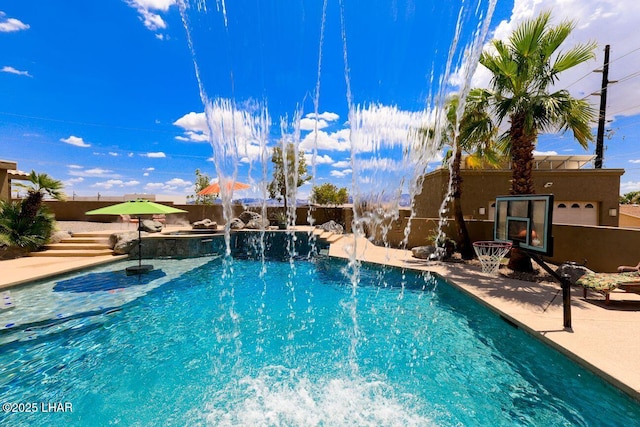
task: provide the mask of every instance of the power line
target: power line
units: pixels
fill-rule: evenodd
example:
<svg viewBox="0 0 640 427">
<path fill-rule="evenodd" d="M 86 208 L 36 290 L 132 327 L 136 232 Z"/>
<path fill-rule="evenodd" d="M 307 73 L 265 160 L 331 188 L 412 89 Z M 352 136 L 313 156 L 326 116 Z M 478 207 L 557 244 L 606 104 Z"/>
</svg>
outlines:
<svg viewBox="0 0 640 427">
<path fill-rule="evenodd" d="M 0 111 L 0 115 L 30 119 L 35 120 L 39 120 L 60 123 L 76 125 L 108 128 L 115 129 L 135 131 L 149 132 L 170 133 L 175 133 L 168 130 L 145 128 L 124 127 L 124 126 L 111 125 L 95 123 L 73 121 L 67 120 L 58 119 L 42 117 L 25 115 L 7 112 Z"/>
</svg>

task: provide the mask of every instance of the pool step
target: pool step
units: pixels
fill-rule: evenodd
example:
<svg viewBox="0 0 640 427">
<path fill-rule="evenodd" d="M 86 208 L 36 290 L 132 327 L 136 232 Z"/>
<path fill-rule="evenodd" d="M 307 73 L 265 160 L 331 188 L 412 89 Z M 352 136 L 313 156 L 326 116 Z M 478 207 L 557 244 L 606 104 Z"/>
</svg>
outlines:
<svg viewBox="0 0 640 427">
<path fill-rule="evenodd" d="M 109 241 L 108 236 L 103 233 L 76 233 L 71 237 L 63 240 L 58 243 L 45 245 L 42 251 L 31 252 L 29 256 L 38 257 L 88 257 L 109 255 L 113 253 L 109 245 Z"/>
</svg>

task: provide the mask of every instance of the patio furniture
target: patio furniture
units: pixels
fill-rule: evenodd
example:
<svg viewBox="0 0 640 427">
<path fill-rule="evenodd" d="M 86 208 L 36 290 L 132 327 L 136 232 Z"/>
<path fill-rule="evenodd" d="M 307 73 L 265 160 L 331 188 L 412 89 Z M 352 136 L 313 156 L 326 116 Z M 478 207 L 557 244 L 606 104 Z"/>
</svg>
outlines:
<svg viewBox="0 0 640 427">
<path fill-rule="evenodd" d="M 605 296 L 605 304 L 609 304 L 610 300 L 610 293 L 616 289 L 622 290 L 625 292 L 640 293 L 640 271 L 632 271 L 634 272 L 610 273 L 590 273 L 583 276 L 575 283 L 583 287 L 583 296 L 586 300 L 588 289 L 602 294 Z"/>
</svg>

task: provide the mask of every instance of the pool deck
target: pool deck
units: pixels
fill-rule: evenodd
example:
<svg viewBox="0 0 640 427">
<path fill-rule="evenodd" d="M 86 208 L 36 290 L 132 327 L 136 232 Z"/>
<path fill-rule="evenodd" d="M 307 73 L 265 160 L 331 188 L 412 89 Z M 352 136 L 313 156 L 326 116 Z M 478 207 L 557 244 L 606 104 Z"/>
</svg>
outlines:
<svg viewBox="0 0 640 427">
<path fill-rule="evenodd" d="M 413 258 L 410 251 L 385 248 L 374 245 L 365 239 L 355 239 L 350 235 L 341 236 L 324 234 L 325 239 L 331 243 L 329 255 L 346 259 L 357 248 L 357 260 L 437 273 L 449 282 L 499 314 L 505 319 L 544 341 L 640 401 L 640 294 L 613 292 L 609 306 L 605 304 L 603 295 L 591 293 L 586 301 L 582 296 L 582 288 L 572 288 L 572 330 L 563 329 L 562 297 L 559 285 L 554 283 L 535 283 L 488 275 L 481 272 L 480 268 L 466 264 L 429 261 Z M 0 261 L 0 290 L 23 283 L 93 266 L 120 260 L 127 256 L 109 256 L 91 257 L 27 257 Z M 104 230 L 105 235 L 123 230 Z"/>
</svg>

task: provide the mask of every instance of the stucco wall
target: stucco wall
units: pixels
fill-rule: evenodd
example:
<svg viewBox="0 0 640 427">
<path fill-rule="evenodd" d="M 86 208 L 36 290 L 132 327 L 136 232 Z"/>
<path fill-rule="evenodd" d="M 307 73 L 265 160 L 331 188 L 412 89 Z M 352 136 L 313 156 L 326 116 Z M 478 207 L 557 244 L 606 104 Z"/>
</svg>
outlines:
<svg viewBox="0 0 640 427">
<path fill-rule="evenodd" d="M 613 272 L 620 265 L 636 265 L 640 259 L 640 230 L 614 227 L 576 226 L 553 224 L 554 248 L 554 257 L 549 260 L 553 262 L 575 261 L 580 263 L 586 258 L 588 267 L 596 271 Z M 113 202 L 81 201 L 80 202 L 46 202 L 59 220 L 83 220 L 103 222 L 117 222 L 120 218 L 113 216 L 86 216 L 83 212 L 112 204 Z M 438 218 L 414 217 L 411 222 L 411 230 L 406 247 L 410 248 L 430 243 L 438 224 Z M 175 205 L 179 208 L 189 210 L 188 214 L 169 215 L 167 221 L 183 221 L 193 222 L 206 217 L 222 223 L 222 215 L 221 206 Z M 318 208 L 314 210 L 317 225 L 332 219 L 345 225 L 348 233 L 351 229 L 352 209 L 339 207 L 337 208 Z M 401 210 L 400 219 L 390 224 L 386 240 L 392 247 L 398 247 L 404 239 L 404 231 L 408 222 L 409 210 Z M 468 220 L 466 222 L 472 241 L 493 239 L 493 222 L 484 220 Z M 298 208 L 298 224 L 306 224 L 307 208 Z M 452 221 L 449 221 L 446 230 L 447 234 L 452 235 Z M 234 208 L 238 214 L 242 209 L 241 205 Z"/>
<path fill-rule="evenodd" d="M 577 170 L 534 170 L 533 177 L 535 188 L 538 194 L 554 193 L 555 201 L 592 201 L 598 203 L 598 224 L 605 226 L 618 226 L 618 216 L 609 216 L 609 209 L 617 209 L 620 178 L 624 171 L 620 169 L 585 169 Z M 461 200 L 464 217 L 479 219 L 489 219 L 489 205 L 494 202 L 496 196 L 509 194 L 511 170 L 462 170 L 462 196 Z M 448 170 L 440 169 L 425 176 L 422 193 L 415 199 L 416 217 L 437 217 L 440 203 L 446 193 L 449 174 Z M 478 212 L 481 207 L 486 208 L 483 216 Z"/>
<path fill-rule="evenodd" d="M 84 212 L 116 204 L 112 201 L 46 201 L 45 203 L 59 221 L 70 221 L 119 222 L 120 218 L 116 215 L 86 215 Z M 182 224 L 186 225 L 207 218 L 224 225 L 222 205 L 176 205 L 169 203 L 161 203 L 188 211 L 184 213 L 167 215 L 167 224 Z M 351 208 L 314 207 L 311 212 L 316 226 L 332 220 L 350 228 Z M 299 207 L 296 211 L 296 224 L 301 225 L 307 224 L 308 207 Z M 237 216 L 245 209 L 240 205 L 232 205 L 233 216 Z M 276 210 L 280 210 L 283 208 L 269 207 L 266 212 L 269 218 Z M 248 208 L 260 214 L 261 208 Z"/>
</svg>

